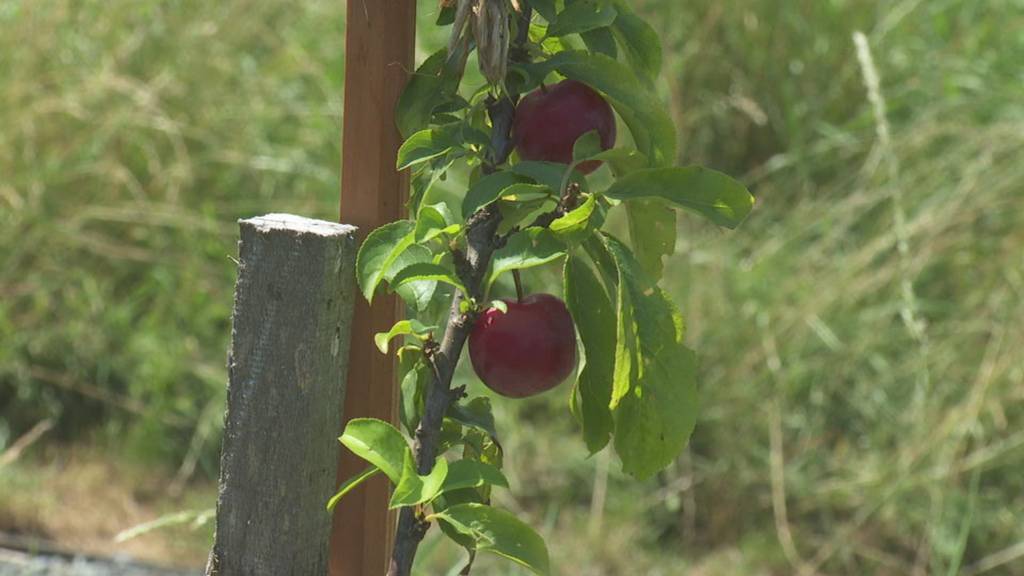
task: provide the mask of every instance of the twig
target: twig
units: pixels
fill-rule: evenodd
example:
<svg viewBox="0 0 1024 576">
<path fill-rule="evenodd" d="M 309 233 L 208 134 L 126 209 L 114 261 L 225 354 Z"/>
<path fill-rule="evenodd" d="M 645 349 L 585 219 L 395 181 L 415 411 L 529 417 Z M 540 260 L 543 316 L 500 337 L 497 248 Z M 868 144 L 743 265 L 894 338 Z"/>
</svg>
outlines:
<svg viewBox="0 0 1024 576">
<path fill-rule="evenodd" d="M 4 451 L 0 455 L 0 469 L 12 463 L 18 459 L 23 451 L 33 444 L 54 426 L 54 421 L 50 417 L 39 422 L 35 425 L 27 432 L 21 436 Z"/>
<path fill-rule="evenodd" d="M 221 403 L 218 398 L 213 398 L 205 407 L 200 416 L 190 443 L 189 449 L 168 489 L 168 494 L 175 498 L 182 496 L 186 485 L 193 475 L 203 449 L 210 438 L 217 429 L 221 421 Z"/>
<path fill-rule="evenodd" d="M 110 391 L 85 382 L 75 381 L 63 373 L 38 366 L 30 366 L 29 375 L 35 380 L 60 387 L 140 416 L 156 418 L 168 426 L 179 428 L 186 428 L 191 427 L 192 423 L 185 419 L 172 414 L 159 414 L 148 408 L 140 401 Z"/>
<path fill-rule="evenodd" d="M 461 391 L 451 389 L 451 381 L 463 348 L 476 319 L 476 311 L 462 312 L 465 295 L 457 292 L 453 299 L 446 328 L 439 348 L 429 359 L 435 371 L 435 377 L 427 392 L 423 416 L 415 434 L 415 450 L 418 474 L 430 474 L 437 456 L 440 432 L 444 417 L 448 409 L 461 395 Z M 466 252 L 455 252 L 458 273 L 472 299 L 478 301 L 482 298 L 482 284 L 493 253 L 502 244 L 497 232 L 502 216 L 495 206 L 489 205 L 481 208 L 470 217 L 466 225 Z M 406 507 L 401 510 L 388 576 L 409 576 L 417 549 L 430 526 L 416 508 Z M 490 172 L 506 162 L 513 149 L 511 130 L 518 94 L 507 94 L 497 98 L 489 98 L 487 107 L 492 126 L 491 139 L 491 155 L 485 165 L 485 170 Z M 518 23 L 518 31 L 511 58 L 524 58 L 532 10 L 524 0 Z"/>
</svg>

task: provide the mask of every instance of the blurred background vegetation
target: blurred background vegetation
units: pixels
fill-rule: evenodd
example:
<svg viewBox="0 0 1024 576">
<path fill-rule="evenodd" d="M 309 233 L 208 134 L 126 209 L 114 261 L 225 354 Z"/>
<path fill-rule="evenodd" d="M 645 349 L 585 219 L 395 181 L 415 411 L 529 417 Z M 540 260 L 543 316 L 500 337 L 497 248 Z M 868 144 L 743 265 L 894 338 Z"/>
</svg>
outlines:
<svg viewBox="0 0 1024 576">
<path fill-rule="evenodd" d="M 687 316 L 690 343 L 702 353 L 703 416 L 688 452 L 654 481 L 635 484 L 602 454 L 589 460 L 566 409 L 564 388 L 529 402 L 498 402 L 513 489 L 500 503 L 526 516 L 545 533 L 560 575 L 1024 574 L 1024 191 L 1024 0 L 632 0 L 662 34 L 666 50 L 663 93 L 679 126 L 680 162 L 706 164 L 742 178 L 760 199 L 754 214 L 738 232 L 725 233 L 691 217 L 680 217 L 680 251 L 667 265 L 666 285 Z M 0 452 L 42 420 L 55 427 L 14 464 L 0 465 L 0 529 L 43 535 L 82 545 L 81 532 L 108 540 L 125 526 L 53 520 L 88 507 L 126 510 L 124 523 L 213 504 L 232 299 L 237 218 L 276 210 L 336 219 L 342 105 L 343 1 L 223 0 L 5 0 L 0 3 Z M 171 563 L 202 564 L 208 525 L 175 542 L 139 552 Z M 461 557 L 435 533 L 422 550 L 422 573 L 455 574 Z M 435 2 L 421 0 L 421 57 L 438 47 L 445 32 L 429 30 Z M 485 561 L 480 574 L 518 574 L 499 561 Z M 859 54 L 853 33 L 867 36 Z"/>
</svg>

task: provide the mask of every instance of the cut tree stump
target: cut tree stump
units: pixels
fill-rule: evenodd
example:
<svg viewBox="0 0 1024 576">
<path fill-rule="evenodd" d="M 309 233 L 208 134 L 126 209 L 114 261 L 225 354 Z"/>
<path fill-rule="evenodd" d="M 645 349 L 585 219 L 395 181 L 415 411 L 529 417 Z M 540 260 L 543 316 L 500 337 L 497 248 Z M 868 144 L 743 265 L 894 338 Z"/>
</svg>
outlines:
<svg viewBox="0 0 1024 576">
<path fill-rule="evenodd" d="M 226 418 L 222 452 L 215 542 L 207 569 L 207 575 L 248 576 L 322 575 L 327 573 L 332 519 L 325 506 L 335 489 L 342 423 L 341 412 L 349 350 L 351 316 L 355 297 L 354 266 L 357 249 L 355 227 L 289 215 L 274 214 L 240 221 L 241 233 L 239 269 L 234 306 Z"/>
</svg>

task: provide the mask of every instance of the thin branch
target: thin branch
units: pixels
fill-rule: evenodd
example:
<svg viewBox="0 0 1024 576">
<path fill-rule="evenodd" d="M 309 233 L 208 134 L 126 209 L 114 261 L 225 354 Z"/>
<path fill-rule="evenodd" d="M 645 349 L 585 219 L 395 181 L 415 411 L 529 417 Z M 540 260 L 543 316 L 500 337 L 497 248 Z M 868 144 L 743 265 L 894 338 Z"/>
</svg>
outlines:
<svg viewBox="0 0 1024 576">
<path fill-rule="evenodd" d="M 50 417 L 39 422 L 35 425 L 27 432 L 21 436 L 5 450 L 0 453 L 0 469 L 16 461 L 20 456 L 22 452 L 33 444 L 54 426 L 54 422 Z"/>
<path fill-rule="evenodd" d="M 36 381 L 56 386 L 82 395 L 142 417 L 151 417 L 158 420 L 171 427 L 178 428 L 189 428 L 194 425 L 186 419 L 176 415 L 158 413 L 150 409 L 143 403 L 134 399 L 86 382 L 75 380 L 66 374 L 39 366 L 29 366 L 29 375 Z"/>
</svg>

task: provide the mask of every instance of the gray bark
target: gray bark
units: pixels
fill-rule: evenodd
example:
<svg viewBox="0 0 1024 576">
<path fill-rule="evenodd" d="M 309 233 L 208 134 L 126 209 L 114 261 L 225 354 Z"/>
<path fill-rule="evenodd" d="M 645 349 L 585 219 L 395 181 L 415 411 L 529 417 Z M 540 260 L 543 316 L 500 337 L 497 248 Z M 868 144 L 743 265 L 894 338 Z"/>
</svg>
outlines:
<svg viewBox="0 0 1024 576">
<path fill-rule="evenodd" d="M 274 214 L 241 221 L 240 260 L 234 307 L 227 404 L 221 460 L 216 537 L 206 574 L 226 576 L 326 575 L 331 518 L 325 507 L 335 488 L 345 377 L 348 361 L 352 307 L 355 299 L 354 265 L 357 248 L 354 227 L 286 215 Z"/>
</svg>

